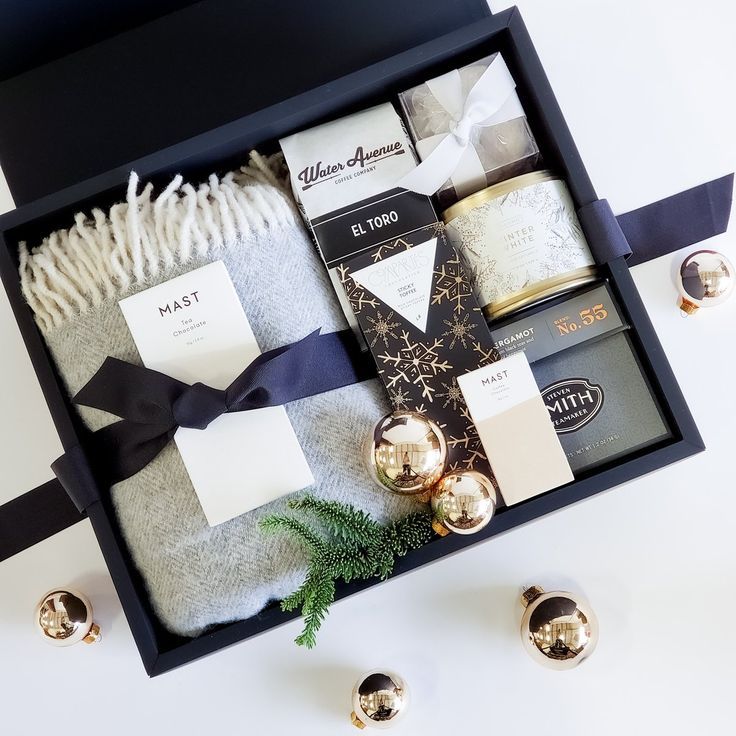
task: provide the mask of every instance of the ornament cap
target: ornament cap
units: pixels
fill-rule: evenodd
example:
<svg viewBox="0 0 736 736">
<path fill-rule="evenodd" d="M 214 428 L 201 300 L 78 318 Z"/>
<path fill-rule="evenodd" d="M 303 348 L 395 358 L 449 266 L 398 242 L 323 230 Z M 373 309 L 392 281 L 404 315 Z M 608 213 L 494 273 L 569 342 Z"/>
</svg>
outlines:
<svg viewBox="0 0 736 736">
<path fill-rule="evenodd" d="M 428 504 L 430 503 L 432 494 L 432 490 L 430 488 L 429 490 L 416 494 L 412 497 L 418 502 Z"/>
<path fill-rule="evenodd" d="M 449 535 L 450 533 L 449 529 L 443 524 L 435 518 L 432 521 L 432 528 L 438 536 L 444 537 Z"/>
<path fill-rule="evenodd" d="M 680 310 L 687 315 L 691 315 L 698 311 L 699 306 L 688 299 L 682 298 L 680 305 Z"/>
<path fill-rule="evenodd" d="M 366 728 L 365 724 L 360 720 L 354 710 L 351 714 L 351 721 L 354 726 L 362 730 Z"/>
<path fill-rule="evenodd" d="M 84 637 L 82 641 L 88 644 L 92 644 L 100 642 L 102 638 L 101 630 L 99 625 L 94 622 L 88 634 Z"/>
<path fill-rule="evenodd" d="M 521 597 L 521 602 L 524 607 L 528 607 L 531 603 L 544 594 L 544 590 L 541 586 L 533 585 L 523 589 Z"/>
</svg>

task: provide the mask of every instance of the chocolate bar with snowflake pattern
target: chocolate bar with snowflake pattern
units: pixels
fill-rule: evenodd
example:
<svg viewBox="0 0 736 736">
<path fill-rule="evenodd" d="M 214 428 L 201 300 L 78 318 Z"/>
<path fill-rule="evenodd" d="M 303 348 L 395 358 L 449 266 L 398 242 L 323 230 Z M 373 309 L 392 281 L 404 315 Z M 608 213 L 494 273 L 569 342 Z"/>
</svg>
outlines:
<svg viewBox="0 0 736 736">
<path fill-rule="evenodd" d="M 490 468 L 457 382 L 457 377 L 498 359 L 490 334 L 457 252 L 446 242 L 441 223 L 432 224 L 345 259 L 336 265 L 337 274 L 375 361 L 393 407 L 417 411 L 429 416 L 442 427 L 448 441 L 450 469 L 474 469 L 490 475 Z"/>
</svg>

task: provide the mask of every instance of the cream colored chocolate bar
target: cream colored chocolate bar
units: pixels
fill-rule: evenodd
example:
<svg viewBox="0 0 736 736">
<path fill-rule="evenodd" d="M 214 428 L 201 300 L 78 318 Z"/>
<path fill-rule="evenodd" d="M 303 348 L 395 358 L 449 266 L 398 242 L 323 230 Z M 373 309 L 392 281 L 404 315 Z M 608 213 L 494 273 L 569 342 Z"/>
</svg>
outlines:
<svg viewBox="0 0 736 736">
<path fill-rule="evenodd" d="M 512 505 L 572 481 L 574 477 L 534 378 L 526 356 L 520 352 L 490 365 L 457 377 L 460 387 L 506 504 Z"/>
</svg>

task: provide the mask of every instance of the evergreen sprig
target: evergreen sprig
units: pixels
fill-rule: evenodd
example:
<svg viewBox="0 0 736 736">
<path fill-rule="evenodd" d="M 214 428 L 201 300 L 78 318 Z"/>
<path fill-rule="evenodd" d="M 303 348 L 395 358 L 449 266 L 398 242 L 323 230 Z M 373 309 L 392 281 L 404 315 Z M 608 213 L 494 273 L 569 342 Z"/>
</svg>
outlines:
<svg viewBox="0 0 736 736">
<path fill-rule="evenodd" d="M 310 649 L 316 645 L 316 635 L 334 599 L 336 581 L 341 580 L 347 582 L 378 577 L 384 580 L 392 572 L 396 558 L 422 546 L 432 539 L 431 513 L 427 510 L 413 513 L 388 525 L 379 524 L 364 512 L 348 504 L 322 500 L 309 494 L 289 502 L 289 508 L 320 524 L 319 530 L 306 521 L 287 515 L 269 515 L 261 521 L 262 529 L 271 532 L 285 532 L 297 538 L 310 552 L 307 575 L 299 588 L 280 602 L 283 611 L 292 611 L 301 607 L 305 627 L 295 642 Z"/>
</svg>

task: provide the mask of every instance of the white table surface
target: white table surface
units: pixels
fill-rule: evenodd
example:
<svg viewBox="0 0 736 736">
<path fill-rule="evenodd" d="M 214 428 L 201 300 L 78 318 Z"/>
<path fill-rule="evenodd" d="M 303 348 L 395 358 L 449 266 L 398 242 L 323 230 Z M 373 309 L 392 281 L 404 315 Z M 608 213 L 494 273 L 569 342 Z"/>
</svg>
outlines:
<svg viewBox="0 0 736 736">
<path fill-rule="evenodd" d="M 633 275 L 708 447 L 707 452 L 535 522 L 487 543 L 336 604 L 312 653 L 291 644 L 300 624 L 294 623 L 153 680 L 147 679 L 92 532 L 86 521 L 0 564 L 0 722 L 8 736 L 136 733 L 349 734 L 349 693 L 359 672 L 384 664 L 404 674 L 414 691 L 413 711 L 396 734 L 480 733 L 578 735 L 731 733 L 736 643 L 730 622 L 736 603 L 736 497 L 734 475 L 736 301 L 684 321 L 678 314 L 672 274 L 681 254 L 634 268 Z M 597 190 L 619 213 L 736 169 L 736 5 L 730 0 L 517 0 Z M 60 447 L 3 293 L 0 297 L 3 390 L 0 401 L 0 502 L 50 478 L 48 466 Z M 526 582 L 584 591 L 597 611 L 602 629 L 596 655 L 575 671 L 560 673 L 539 668 L 522 650 L 518 634 L 520 586 Z M 41 642 L 30 623 L 34 602 L 47 588 L 66 584 L 78 586 L 92 598 L 105 635 L 102 645 L 57 650 Z M 736 256 L 736 228 L 706 245 Z M 13 207 L 5 194 L 2 209 Z"/>
</svg>

